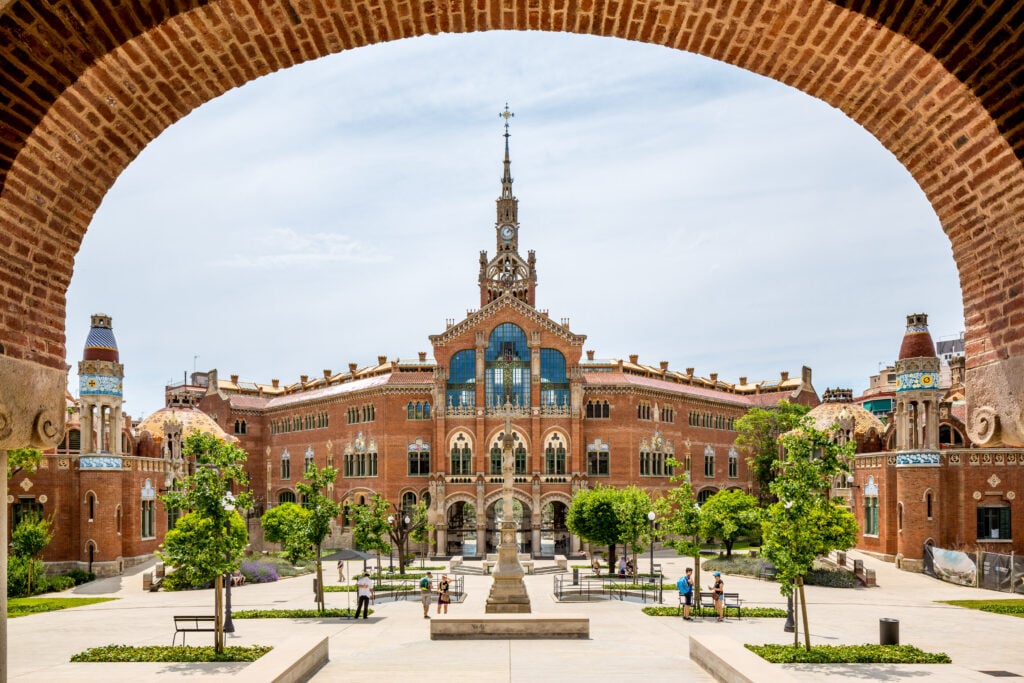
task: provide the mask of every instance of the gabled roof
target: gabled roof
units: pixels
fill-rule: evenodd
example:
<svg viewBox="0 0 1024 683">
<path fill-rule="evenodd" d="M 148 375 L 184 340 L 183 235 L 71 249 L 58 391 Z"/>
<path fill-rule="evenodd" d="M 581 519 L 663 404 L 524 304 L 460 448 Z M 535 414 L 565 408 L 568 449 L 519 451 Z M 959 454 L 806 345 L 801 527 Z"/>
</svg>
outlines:
<svg viewBox="0 0 1024 683">
<path fill-rule="evenodd" d="M 587 336 L 572 333 L 569 328 L 553 321 L 548 315 L 507 293 L 506 294 L 471 313 L 461 321 L 451 326 L 444 332 L 438 335 L 431 335 L 429 339 L 433 345 L 444 344 L 463 334 L 500 311 L 510 307 L 532 322 L 538 325 L 574 346 L 583 346 Z"/>
</svg>

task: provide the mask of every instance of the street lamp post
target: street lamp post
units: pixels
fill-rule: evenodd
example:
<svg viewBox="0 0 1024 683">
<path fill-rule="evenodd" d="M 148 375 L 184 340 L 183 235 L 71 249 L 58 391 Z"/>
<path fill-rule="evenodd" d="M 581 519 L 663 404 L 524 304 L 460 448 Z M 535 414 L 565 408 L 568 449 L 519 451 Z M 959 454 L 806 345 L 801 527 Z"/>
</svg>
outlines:
<svg viewBox="0 0 1024 683">
<path fill-rule="evenodd" d="M 393 546 L 389 545 L 389 573 L 393 573 Z M 393 515 L 389 515 L 387 519 L 390 528 L 394 529 L 394 519 L 395 519 Z"/>
<path fill-rule="evenodd" d="M 647 517 L 650 522 L 651 537 L 650 542 L 650 571 L 653 582 L 655 572 L 654 571 L 654 537 L 656 513 L 653 510 L 648 512 Z"/>
<path fill-rule="evenodd" d="M 407 559 L 408 553 L 408 541 L 409 531 L 410 517 L 406 514 L 404 517 L 404 528 L 405 556 Z"/>
<path fill-rule="evenodd" d="M 796 627 L 794 613 L 794 607 L 793 592 L 791 591 L 787 598 L 787 614 L 784 626 L 784 632 L 791 633 L 795 633 Z M 787 510 L 791 508 L 793 504 L 792 501 L 788 501 L 783 505 Z"/>
<path fill-rule="evenodd" d="M 234 633 L 235 630 L 233 625 L 231 599 L 232 576 L 230 573 L 227 578 L 227 583 L 225 593 L 225 617 L 223 627 L 224 633 Z M 231 522 L 230 515 L 234 513 L 235 507 L 234 503 L 235 498 L 229 490 L 225 495 L 222 504 L 223 508 L 230 514 L 226 522 L 226 530 L 230 536 Z"/>
</svg>

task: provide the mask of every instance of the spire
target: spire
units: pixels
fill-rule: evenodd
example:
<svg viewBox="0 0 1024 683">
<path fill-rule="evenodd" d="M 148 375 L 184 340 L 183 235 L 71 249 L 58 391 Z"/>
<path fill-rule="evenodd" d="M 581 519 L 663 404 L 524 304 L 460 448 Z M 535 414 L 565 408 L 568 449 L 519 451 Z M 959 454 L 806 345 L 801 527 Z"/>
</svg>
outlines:
<svg viewBox="0 0 1024 683">
<path fill-rule="evenodd" d="M 512 180 L 510 169 L 509 142 L 509 119 L 514 117 L 514 113 L 509 110 L 508 103 L 506 102 L 504 111 L 499 113 L 500 117 L 505 119 L 504 128 L 505 147 L 502 183 L 502 198 L 509 199 L 513 198 L 512 191 Z"/>
</svg>

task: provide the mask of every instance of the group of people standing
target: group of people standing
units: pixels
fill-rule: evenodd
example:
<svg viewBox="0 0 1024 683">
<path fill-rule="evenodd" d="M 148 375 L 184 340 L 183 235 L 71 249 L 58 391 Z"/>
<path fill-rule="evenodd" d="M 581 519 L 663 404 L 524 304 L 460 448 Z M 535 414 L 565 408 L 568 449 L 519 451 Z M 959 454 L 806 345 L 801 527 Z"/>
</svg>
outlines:
<svg viewBox="0 0 1024 683">
<path fill-rule="evenodd" d="M 694 620 L 690 615 L 693 602 L 694 584 L 692 577 L 693 569 L 688 567 L 685 571 L 685 575 L 678 580 L 676 585 L 678 590 L 685 620 Z M 717 615 L 717 621 L 721 623 L 724 619 L 724 582 L 719 571 L 713 571 L 714 580 L 712 592 L 712 597 Z"/>
<path fill-rule="evenodd" d="M 371 601 L 375 598 L 374 585 L 369 572 L 365 572 L 356 580 L 357 598 L 357 606 L 354 617 L 358 619 L 361 612 L 364 619 L 368 619 L 368 611 Z M 432 600 L 432 594 L 434 589 L 432 572 L 428 571 L 420 580 L 419 585 L 424 619 L 430 619 L 429 611 Z M 443 574 L 437 584 L 437 614 L 447 614 L 448 608 L 451 601 L 450 590 L 450 582 L 447 576 Z M 339 578 L 342 582 L 344 578 L 339 567 Z"/>
</svg>

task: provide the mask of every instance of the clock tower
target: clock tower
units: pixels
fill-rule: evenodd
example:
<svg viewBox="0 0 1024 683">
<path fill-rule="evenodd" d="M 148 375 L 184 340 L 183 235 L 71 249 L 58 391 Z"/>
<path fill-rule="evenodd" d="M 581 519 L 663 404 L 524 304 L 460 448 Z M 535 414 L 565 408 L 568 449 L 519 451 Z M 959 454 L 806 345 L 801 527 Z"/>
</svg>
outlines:
<svg viewBox="0 0 1024 683">
<path fill-rule="evenodd" d="M 518 219 L 518 201 L 513 194 L 509 152 L 509 121 L 514 115 L 506 105 L 504 111 L 498 115 L 505 120 L 504 126 L 505 150 L 501 194 L 496 202 L 496 213 L 495 232 L 497 247 L 495 256 L 488 261 L 486 251 L 481 251 L 479 281 L 482 307 L 502 296 L 511 295 L 534 307 L 536 281 L 535 256 L 533 251 L 528 252 L 528 259 L 524 261 L 518 251 L 519 226 Z"/>
</svg>

